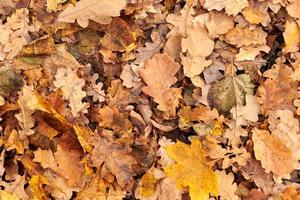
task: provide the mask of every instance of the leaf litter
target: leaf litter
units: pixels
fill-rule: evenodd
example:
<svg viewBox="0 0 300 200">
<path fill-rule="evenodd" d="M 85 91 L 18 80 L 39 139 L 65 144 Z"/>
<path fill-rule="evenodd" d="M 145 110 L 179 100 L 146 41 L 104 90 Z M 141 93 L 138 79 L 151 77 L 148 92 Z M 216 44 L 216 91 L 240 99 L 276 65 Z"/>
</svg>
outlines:
<svg viewBox="0 0 300 200">
<path fill-rule="evenodd" d="M 299 86 L 300 76 L 300 1 L 295 0 L 100 0 L 0 0 L 0 200 L 44 200 L 48 199 L 67 200 L 127 200 L 131 199 L 152 200 L 218 200 L 293 200 L 300 199 L 300 154 L 299 150 L 300 138 L 299 128 L 300 100 Z"/>
</svg>

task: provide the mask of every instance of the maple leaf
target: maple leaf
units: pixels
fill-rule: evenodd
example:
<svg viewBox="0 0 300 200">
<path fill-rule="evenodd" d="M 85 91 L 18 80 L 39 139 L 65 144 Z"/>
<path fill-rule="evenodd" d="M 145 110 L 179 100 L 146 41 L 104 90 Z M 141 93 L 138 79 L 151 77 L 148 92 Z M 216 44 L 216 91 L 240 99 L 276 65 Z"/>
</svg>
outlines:
<svg viewBox="0 0 300 200">
<path fill-rule="evenodd" d="M 208 199 L 210 193 L 213 195 L 218 195 L 218 185 L 217 176 L 206 162 L 206 159 L 200 141 L 195 139 L 193 140 L 191 146 L 178 141 L 174 144 L 166 147 L 167 152 L 169 157 L 173 159 L 176 163 L 172 165 L 164 167 L 164 170 L 167 177 L 171 177 L 176 179 L 176 183 L 179 188 L 189 187 L 189 193 L 192 200 L 204 200 Z"/>
<path fill-rule="evenodd" d="M 204 6 L 208 11 L 210 11 L 214 9 L 220 11 L 225 8 L 225 12 L 229 15 L 236 15 L 246 7 L 248 6 L 248 1 L 246 0 L 206 0 Z"/>
<path fill-rule="evenodd" d="M 298 166 L 298 158 L 294 155 L 293 151 L 288 148 L 278 136 L 269 134 L 269 131 L 264 130 L 260 130 L 254 127 L 252 138 L 254 145 L 254 151 L 256 159 L 261 161 L 261 166 L 265 169 L 267 173 L 271 172 L 279 179 L 283 177 L 289 178 L 289 174 Z"/>
<path fill-rule="evenodd" d="M 85 28 L 87 27 L 89 23 L 89 19 L 99 23 L 102 24 L 108 24 L 112 21 L 111 17 L 115 17 L 120 15 L 120 11 L 126 6 L 126 1 L 124 0 L 112 0 L 108 1 L 104 0 L 81 0 L 74 6 L 70 4 L 69 4 L 67 8 L 58 16 L 58 20 L 62 22 L 74 23 L 76 19 L 78 21 L 77 22 L 81 27 Z"/>
<path fill-rule="evenodd" d="M 218 177 L 218 193 L 220 197 L 221 200 L 238 200 L 239 198 L 235 193 L 237 189 L 237 185 L 238 184 L 234 183 L 234 178 L 233 173 L 231 173 L 227 174 L 226 171 L 222 170 L 224 171 L 215 171 L 215 173 Z"/>
<path fill-rule="evenodd" d="M 150 59 L 145 61 L 145 68 L 140 70 L 140 74 L 143 79 L 147 85 L 141 89 L 144 93 L 154 98 L 154 101 L 159 104 L 158 107 L 159 110 L 164 111 L 174 110 L 178 106 L 173 104 L 169 105 L 168 102 L 169 100 L 166 95 L 172 93 L 177 88 L 170 88 L 177 80 L 175 75 L 181 66 L 177 63 L 170 57 L 164 54 L 156 54 Z"/>
<path fill-rule="evenodd" d="M 246 74 L 239 74 L 241 75 L 233 76 L 228 76 L 221 80 L 213 83 L 209 89 L 208 96 L 208 100 L 211 106 L 215 107 L 222 113 L 228 113 L 234 105 L 244 105 L 245 103 L 245 95 L 248 94 L 252 95 L 254 86 L 251 82 L 251 78 Z"/>
<path fill-rule="evenodd" d="M 86 93 L 81 89 L 85 86 L 85 82 L 84 80 L 79 78 L 77 75 L 76 71 L 72 70 L 68 68 L 58 68 L 55 78 L 57 80 L 53 81 L 53 85 L 54 84 L 56 88 L 61 88 L 63 92 L 63 98 L 69 101 L 69 105 L 73 116 L 76 117 L 78 116 L 80 112 L 83 113 L 87 112 L 88 103 L 82 103 L 82 99 L 86 96 Z"/>
</svg>

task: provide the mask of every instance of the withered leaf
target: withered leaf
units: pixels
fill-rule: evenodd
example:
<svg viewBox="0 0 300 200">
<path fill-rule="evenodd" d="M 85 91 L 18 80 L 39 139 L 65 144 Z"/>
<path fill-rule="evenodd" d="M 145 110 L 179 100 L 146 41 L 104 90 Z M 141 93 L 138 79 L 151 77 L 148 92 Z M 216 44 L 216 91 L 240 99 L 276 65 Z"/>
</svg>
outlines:
<svg viewBox="0 0 300 200">
<path fill-rule="evenodd" d="M 228 113 L 234 105 L 245 105 L 245 95 L 248 94 L 252 95 L 254 86 L 251 82 L 251 78 L 246 74 L 239 74 L 241 75 L 232 76 L 228 76 L 223 79 L 219 81 L 214 82 L 211 86 L 208 93 L 208 100 L 210 105 L 216 108 L 222 113 Z"/>
</svg>

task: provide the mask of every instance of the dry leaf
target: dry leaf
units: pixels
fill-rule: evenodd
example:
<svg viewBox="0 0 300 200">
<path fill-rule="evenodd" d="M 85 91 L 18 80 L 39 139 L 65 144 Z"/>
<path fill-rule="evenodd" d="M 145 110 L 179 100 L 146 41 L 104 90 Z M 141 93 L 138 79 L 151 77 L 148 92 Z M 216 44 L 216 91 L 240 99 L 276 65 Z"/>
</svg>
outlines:
<svg viewBox="0 0 300 200">
<path fill-rule="evenodd" d="M 254 143 L 254 151 L 256 159 L 261 161 L 262 166 L 266 171 L 268 173 L 272 172 L 278 178 L 288 178 L 291 176 L 289 175 L 298 165 L 298 158 L 294 155 L 293 151 L 288 148 L 281 140 L 278 136 L 274 135 L 270 135 L 269 131 L 264 130 L 260 130 L 255 127 L 253 131 L 252 139 Z"/>
<path fill-rule="evenodd" d="M 246 0 L 238 0 L 240 1 L 232 0 L 206 0 L 204 6 L 208 11 L 210 11 L 214 9 L 218 11 L 220 11 L 225 8 L 225 12 L 229 15 L 233 15 L 234 16 L 238 14 L 240 12 L 246 7 L 248 6 L 248 1 Z"/>
<path fill-rule="evenodd" d="M 34 157 L 33 161 L 41 163 L 41 166 L 44 168 L 56 169 L 58 165 L 53 155 L 53 152 L 50 150 L 43 150 L 39 148 L 38 150 L 34 151 Z"/>
<path fill-rule="evenodd" d="M 69 4 L 67 8 L 59 15 L 58 20 L 62 22 L 74 23 L 76 19 L 78 21 L 77 22 L 81 27 L 85 28 L 87 27 L 89 23 L 89 19 L 99 23 L 102 24 L 108 24 L 112 21 L 111 17 L 115 17 L 120 15 L 120 11 L 126 6 L 126 1 L 124 0 L 112 0 L 108 1 L 104 0 L 82 0 L 78 2 L 77 2 L 75 6 Z"/>
<path fill-rule="evenodd" d="M 87 112 L 88 103 L 83 103 L 82 100 L 86 95 L 86 93 L 81 89 L 85 86 L 85 82 L 84 80 L 79 78 L 77 75 L 76 71 L 72 70 L 68 68 L 58 68 L 55 78 L 56 80 L 52 83 L 54 84 L 56 88 L 61 88 L 62 92 L 63 90 L 63 98 L 69 101 L 69 105 L 73 116 L 76 117 L 80 114 L 78 113 L 83 113 Z"/>
<path fill-rule="evenodd" d="M 283 48 L 283 52 L 287 53 L 292 52 L 296 52 L 299 50 L 300 42 L 300 29 L 298 25 L 295 21 L 291 20 L 288 20 L 285 25 L 285 30 L 283 34 L 284 39 L 285 43 L 285 47 Z"/>
<path fill-rule="evenodd" d="M 130 185 L 132 180 L 135 172 L 132 166 L 136 164 L 136 160 L 130 154 L 131 149 L 124 144 L 119 144 L 110 142 L 106 139 L 98 138 L 96 145 L 91 154 L 91 159 L 94 166 L 99 167 L 104 164 L 104 168 L 105 167 L 115 176 L 118 183 L 123 189 L 127 184 Z"/>
<path fill-rule="evenodd" d="M 202 72 L 204 68 L 208 66 L 211 62 L 210 60 L 206 60 L 206 57 L 210 55 L 212 52 L 214 48 L 214 41 L 210 38 L 206 29 L 199 24 L 197 23 L 189 30 L 187 34 L 187 38 L 183 38 L 181 42 L 182 50 L 182 52 L 187 53 L 187 56 L 185 56 L 181 55 L 182 63 L 184 67 L 184 74 L 189 77 L 192 77 L 198 75 Z"/>
<path fill-rule="evenodd" d="M 28 9 L 23 8 L 21 9 L 17 9 L 15 13 L 10 17 L 7 18 L 7 22 L 3 25 L 1 23 L 0 27 L 0 31 L 1 35 L 0 40 L 0 60 L 2 61 L 6 56 L 8 60 L 13 58 L 21 51 L 22 47 L 30 42 L 30 33 L 28 32 L 33 32 L 37 30 L 37 28 L 36 27 L 32 25 L 28 25 L 29 21 L 29 17 L 28 16 L 29 12 Z"/>
<path fill-rule="evenodd" d="M 177 79 L 175 75 L 181 66 L 170 57 L 163 54 L 156 54 L 150 59 L 145 61 L 145 69 L 140 70 L 140 74 L 143 79 L 147 85 L 141 89 L 144 93 L 154 98 L 154 101 L 159 104 L 158 109 L 162 111 L 169 111 L 173 112 L 178 105 L 179 104 L 174 104 L 174 100 L 169 98 L 168 94 L 173 94 L 171 93 L 176 92 L 177 88 L 169 88 L 176 83 Z"/>
<path fill-rule="evenodd" d="M 228 76 L 223 79 L 219 81 L 214 82 L 210 88 L 209 89 L 208 96 L 208 100 L 210 105 L 216 108 L 222 113 L 228 113 L 234 105 L 244 105 L 245 103 L 245 95 L 248 94 L 252 95 L 254 86 L 251 82 L 251 78 L 246 74 L 239 74 L 241 75 L 233 76 Z"/>
<path fill-rule="evenodd" d="M 253 45 L 262 45 L 266 44 L 266 39 L 267 33 L 262 30 L 262 28 L 257 28 L 252 30 L 249 26 L 243 28 L 241 27 L 235 27 L 225 34 L 225 38 L 224 36 L 225 41 L 229 43 L 238 47 Z"/>
<path fill-rule="evenodd" d="M 171 177 L 176 179 L 176 183 L 179 188 L 189 187 L 189 193 L 191 200 L 205 200 L 209 198 L 209 194 L 218 195 L 217 176 L 206 162 L 203 149 L 199 140 L 193 140 L 191 145 L 187 145 L 179 141 L 172 145 L 166 147 L 167 152 L 169 157 L 173 159 L 176 163 L 163 168 L 167 177 Z"/>
<path fill-rule="evenodd" d="M 300 15 L 299 11 L 300 7 L 300 2 L 296 0 L 292 1 L 289 1 L 289 3 L 286 8 L 288 14 L 292 17 L 300 19 Z"/>
<path fill-rule="evenodd" d="M 239 198 L 235 193 L 237 189 L 237 185 L 238 184 L 234 183 L 234 177 L 233 173 L 231 173 L 227 174 L 226 171 L 218 171 L 219 170 L 215 171 L 215 173 L 218 177 L 218 193 L 220 197 L 221 200 L 238 200 Z"/>
<path fill-rule="evenodd" d="M 99 112 L 100 124 L 99 122 L 100 127 L 110 128 L 111 129 L 117 132 L 124 133 L 128 133 L 132 130 L 132 126 L 131 122 L 127 119 L 127 114 L 125 113 L 120 113 L 120 111 L 115 107 L 110 107 L 106 106 L 106 107 L 100 109 Z"/>
</svg>

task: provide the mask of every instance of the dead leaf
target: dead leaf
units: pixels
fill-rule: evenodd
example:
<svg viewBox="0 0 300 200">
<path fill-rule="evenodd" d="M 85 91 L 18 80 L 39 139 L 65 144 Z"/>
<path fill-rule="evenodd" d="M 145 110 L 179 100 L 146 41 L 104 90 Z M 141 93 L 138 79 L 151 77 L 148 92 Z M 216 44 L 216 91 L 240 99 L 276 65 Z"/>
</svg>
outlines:
<svg viewBox="0 0 300 200">
<path fill-rule="evenodd" d="M 194 140 L 191 145 L 187 145 L 179 141 L 175 144 L 166 147 L 167 152 L 169 157 L 173 159 L 177 163 L 164 167 L 165 172 L 167 177 L 171 177 L 176 179 L 176 183 L 179 188 L 189 187 L 189 193 L 191 200 L 204 200 L 209 198 L 209 194 L 218 195 L 217 176 L 206 162 L 206 160 L 199 140 Z"/>
<path fill-rule="evenodd" d="M 82 0 L 79 2 L 74 6 L 70 4 L 69 3 L 68 7 L 59 15 L 58 20 L 62 22 L 75 23 L 75 19 L 79 25 L 84 28 L 86 28 L 87 27 L 89 23 L 89 19 L 99 23 L 102 24 L 108 24 L 112 21 L 111 17 L 115 17 L 120 15 L 120 11 L 126 6 L 126 1 L 124 0 L 112 0 L 108 2 L 109 1 L 101 0 Z M 101 11 L 101 14 L 99 14 L 99 11 Z"/>
<path fill-rule="evenodd" d="M 178 63 L 174 62 L 172 58 L 166 55 L 162 54 L 156 54 L 150 59 L 145 62 L 145 69 L 140 70 L 140 74 L 143 79 L 147 85 L 141 89 L 144 93 L 154 98 L 154 100 L 158 105 L 158 109 L 162 111 L 170 111 L 175 112 L 173 111 L 179 104 L 170 104 L 169 101 L 172 100 L 168 98 L 167 94 L 171 94 L 177 90 L 176 88 L 169 88 L 178 81 L 175 75 L 180 67 Z M 175 99 L 176 101 L 176 96 Z"/>
</svg>

